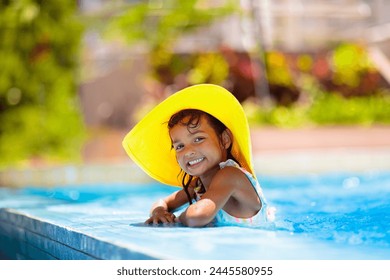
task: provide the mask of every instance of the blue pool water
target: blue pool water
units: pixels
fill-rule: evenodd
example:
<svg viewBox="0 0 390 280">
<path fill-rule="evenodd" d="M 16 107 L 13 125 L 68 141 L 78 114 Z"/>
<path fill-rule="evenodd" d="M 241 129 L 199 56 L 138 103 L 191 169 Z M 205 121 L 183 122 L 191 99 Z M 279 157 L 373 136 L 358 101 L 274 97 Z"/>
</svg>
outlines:
<svg viewBox="0 0 390 280">
<path fill-rule="evenodd" d="M 26 187 L 17 191 L 5 188 L 0 189 L 0 258 L 15 258 L 132 259 L 312 259 L 390 259 L 390 172 L 369 172 L 360 174 L 344 173 L 318 175 L 314 174 L 295 176 L 259 176 L 259 180 L 270 205 L 275 206 L 277 210 L 275 222 L 255 228 L 241 228 L 233 226 L 197 228 L 187 228 L 179 225 L 171 226 L 146 226 L 142 223 L 147 217 L 150 206 L 156 200 L 176 190 L 175 188 L 154 183 L 142 184 L 124 184 L 81 186 L 67 186 L 51 188 Z"/>
</svg>

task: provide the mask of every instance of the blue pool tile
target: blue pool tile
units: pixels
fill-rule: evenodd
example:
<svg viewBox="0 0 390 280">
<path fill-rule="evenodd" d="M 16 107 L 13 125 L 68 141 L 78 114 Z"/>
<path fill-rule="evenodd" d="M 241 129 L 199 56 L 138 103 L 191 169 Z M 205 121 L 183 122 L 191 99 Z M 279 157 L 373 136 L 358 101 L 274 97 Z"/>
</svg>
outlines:
<svg viewBox="0 0 390 280">
<path fill-rule="evenodd" d="M 33 246 L 30 244 L 26 244 L 25 247 L 26 253 L 25 255 L 26 259 L 35 260 L 53 260 L 60 259 L 49 253 L 49 252 Z"/>
</svg>

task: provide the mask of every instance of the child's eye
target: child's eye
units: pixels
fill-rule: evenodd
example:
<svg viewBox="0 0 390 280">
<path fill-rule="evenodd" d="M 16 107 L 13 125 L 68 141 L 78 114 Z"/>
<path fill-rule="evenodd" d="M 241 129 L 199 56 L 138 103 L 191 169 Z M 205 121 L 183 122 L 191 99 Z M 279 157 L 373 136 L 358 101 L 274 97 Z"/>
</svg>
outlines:
<svg viewBox="0 0 390 280">
<path fill-rule="evenodd" d="M 194 142 L 200 142 L 204 140 L 204 137 L 199 137 L 195 138 Z"/>
<path fill-rule="evenodd" d="M 177 144 L 179 145 L 174 146 L 174 148 L 176 151 L 180 150 L 185 146 L 181 144 Z"/>
</svg>

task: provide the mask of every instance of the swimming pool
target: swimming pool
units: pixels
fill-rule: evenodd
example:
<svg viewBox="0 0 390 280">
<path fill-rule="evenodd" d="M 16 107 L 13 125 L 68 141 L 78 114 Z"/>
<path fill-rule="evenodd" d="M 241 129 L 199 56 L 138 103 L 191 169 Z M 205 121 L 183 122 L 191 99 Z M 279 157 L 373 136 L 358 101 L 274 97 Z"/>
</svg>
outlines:
<svg viewBox="0 0 390 280">
<path fill-rule="evenodd" d="M 147 217 L 150 206 L 155 200 L 173 192 L 175 188 L 154 183 L 136 184 L 101 184 L 70 186 L 60 186 L 52 188 L 27 187 L 15 190 L 0 187 L 0 257 L 11 259 L 297 259 L 301 260 L 346 259 L 390 259 L 390 172 L 384 171 L 354 173 L 333 173 L 280 176 L 259 175 L 259 179 L 269 203 L 277 208 L 277 216 L 274 223 L 256 228 L 241 228 L 233 226 L 194 228 L 178 226 L 146 226 L 142 223 Z"/>
</svg>

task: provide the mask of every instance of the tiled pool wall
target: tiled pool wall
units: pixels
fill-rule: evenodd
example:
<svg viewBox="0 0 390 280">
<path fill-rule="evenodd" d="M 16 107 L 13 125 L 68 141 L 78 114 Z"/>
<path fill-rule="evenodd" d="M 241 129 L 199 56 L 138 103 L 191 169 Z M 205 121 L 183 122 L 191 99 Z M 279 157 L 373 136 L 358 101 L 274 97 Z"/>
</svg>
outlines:
<svg viewBox="0 0 390 280">
<path fill-rule="evenodd" d="M 0 241 L 2 252 L 0 257 L 14 259 L 98 259 L 88 247 L 88 243 L 93 243 L 86 236 L 77 233 L 60 226 L 52 224 L 30 217 L 9 209 L 2 209 L 0 212 Z"/>
<path fill-rule="evenodd" d="M 132 234 L 129 230 L 129 214 L 111 212 L 111 216 L 104 220 L 107 215 L 97 215 L 95 220 L 89 222 L 84 220 L 81 211 L 80 218 L 74 217 L 70 218 L 67 211 L 52 213 L 47 206 L 62 206 L 64 202 L 52 198 L 38 197 L 25 194 L 14 194 L 11 187 L 17 190 L 27 186 L 49 187 L 63 186 L 120 183 L 143 183 L 151 180 L 140 169 L 130 162 L 125 163 L 92 165 L 46 167 L 24 170 L 12 169 L 0 171 L 0 185 L 7 189 L 0 188 L 0 259 L 153 259 L 169 258 L 169 255 L 162 255 L 152 250 L 144 250 L 137 246 L 137 242 L 131 242 Z M 305 174 L 325 172 L 381 170 L 390 171 L 390 149 L 377 149 L 363 150 L 339 149 L 328 151 L 315 151 L 305 152 L 293 151 L 281 153 L 264 153 L 253 160 L 258 174 Z M 143 233 L 142 229 L 138 229 L 138 234 Z"/>
<path fill-rule="evenodd" d="M 141 253 L 88 235 L 84 232 L 79 232 L 73 227 L 49 222 L 45 219 L 29 216 L 24 213 L 10 209 L 0 209 L 0 259 L 18 259 L 27 260 L 31 259 L 46 260 L 55 259 L 72 260 L 121 259 L 154 259 L 152 256 Z"/>
</svg>

